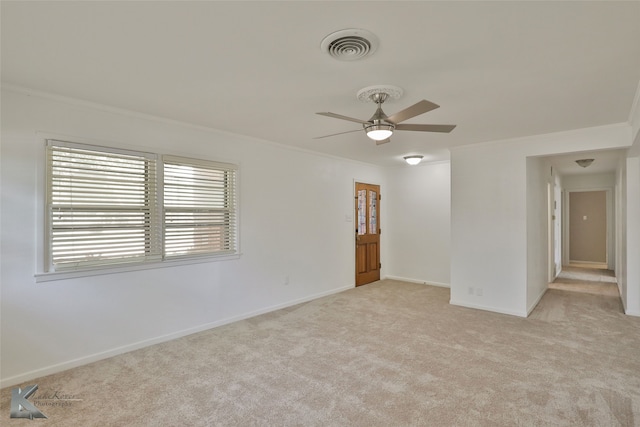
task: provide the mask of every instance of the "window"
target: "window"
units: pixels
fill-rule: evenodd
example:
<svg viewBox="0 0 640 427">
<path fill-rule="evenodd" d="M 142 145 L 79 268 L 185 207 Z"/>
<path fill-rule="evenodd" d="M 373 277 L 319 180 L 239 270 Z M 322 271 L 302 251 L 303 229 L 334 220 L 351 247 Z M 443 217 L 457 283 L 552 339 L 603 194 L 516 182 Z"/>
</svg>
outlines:
<svg viewBox="0 0 640 427">
<path fill-rule="evenodd" d="M 235 169 L 232 165 L 208 162 L 196 162 L 195 160 L 166 156 L 163 158 L 164 168 L 164 253 L 166 258 L 215 253 L 234 253 L 236 220 L 235 207 Z"/>
<path fill-rule="evenodd" d="M 47 143 L 47 240 L 49 271 L 60 271 L 164 261 L 171 259 L 190 259 L 198 257 L 235 254 L 237 229 L 236 196 L 237 165 L 100 147 L 53 140 Z"/>
</svg>

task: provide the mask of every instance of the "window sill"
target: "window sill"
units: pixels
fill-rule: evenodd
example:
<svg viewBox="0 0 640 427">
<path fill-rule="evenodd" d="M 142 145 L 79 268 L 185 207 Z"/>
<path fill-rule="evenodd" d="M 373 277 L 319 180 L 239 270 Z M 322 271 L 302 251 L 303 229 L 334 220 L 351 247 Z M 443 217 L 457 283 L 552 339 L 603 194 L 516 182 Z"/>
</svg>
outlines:
<svg viewBox="0 0 640 427">
<path fill-rule="evenodd" d="M 214 256 L 186 259 L 167 260 L 159 262 L 153 262 L 125 265 L 121 265 L 110 267 L 89 268 L 85 269 L 50 272 L 42 272 L 34 274 L 35 281 L 36 283 L 70 279 L 94 276 L 145 270 L 196 264 L 207 263 L 239 259 L 242 254 L 233 254 L 231 255 Z"/>
</svg>

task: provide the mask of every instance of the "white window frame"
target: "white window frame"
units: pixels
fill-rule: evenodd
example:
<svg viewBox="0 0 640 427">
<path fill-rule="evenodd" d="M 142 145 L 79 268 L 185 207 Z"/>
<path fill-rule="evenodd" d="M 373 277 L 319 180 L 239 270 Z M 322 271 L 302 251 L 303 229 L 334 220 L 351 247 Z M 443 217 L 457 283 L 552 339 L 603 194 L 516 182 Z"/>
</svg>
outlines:
<svg viewBox="0 0 640 427">
<path fill-rule="evenodd" d="M 42 271 L 35 274 L 36 283 L 70 278 L 148 269 L 206 262 L 236 259 L 240 257 L 239 238 L 239 211 L 238 206 L 239 168 L 237 164 L 195 159 L 188 157 L 168 155 L 157 153 L 78 142 L 73 142 L 56 138 L 47 138 L 44 143 L 47 148 L 50 144 L 82 148 L 107 153 L 144 155 L 154 159 L 156 166 L 155 196 L 157 208 L 152 215 L 159 231 L 158 236 L 159 253 L 157 257 L 134 262 L 117 262 L 93 266 L 70 267 L 56 270 L 51 262 L 51 227 L 48 201 L 50 172 L 47 152 L 48 148 L 44 149 L 44 162 L 39 165 L 39 174 L 44 174 L 44 179 L 40 180 L 44 187 L 42 192 L 43 196 L 38 215 L 42 220 L 38 222 L 42 225 L 42 237 L 43 247 L 38 256 L 38 262 Z M 230 171 L 234 179 L 230 188 L 233 220 L 230 225 L 233 228 L 230 233 L 230 246 L 228 250 L 210 253 L 189 254 L 171 257 L 165 257 L 164 250 L 164 235 L 165 231 L 163 193 L 164 182 L 163 175 L 165 158 L 168 161 L 179 161 L 196 166 L 202 166 L 211 168 L 220 167 L 226 171 Z"/>
</svg>

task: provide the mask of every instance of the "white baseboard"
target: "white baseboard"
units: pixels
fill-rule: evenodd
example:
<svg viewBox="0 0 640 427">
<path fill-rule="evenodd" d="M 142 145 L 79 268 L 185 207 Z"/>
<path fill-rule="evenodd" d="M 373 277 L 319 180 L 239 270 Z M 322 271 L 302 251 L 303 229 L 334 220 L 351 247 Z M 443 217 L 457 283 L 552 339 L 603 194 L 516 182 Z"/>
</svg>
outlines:
<svg viewBox="0 0 640 427">
<path fill-rule="evenodd" d="M 446 283 L 436 282 L 432 281 L 428 281 L 417 279 L 408 278 L 388 275 L 384 277 L 387 279 L 403 281 L 413 283 L 423 284 L 428 285 L 447 288 L 450 288 L 450 284 Z"/>
<path fill-rule="evenodd" d="M 569 260 L 569 266 L 575 265 L 580 266 L 584 266 L 590 268 L 599 268 L 603 266 L 607 268 L 610 268 L 607 262 L 584 261 L 574 260 Z"/>
<path fill-rule="evenodd" d="M 506 310 L 493 307 L 474 304 L 463 301 L 452 300 L 449 301 L 451 305 L 459 306 L 467 308 L 477 309 L 497 313 L 509 315 L 526 318 L 528 313 L 522 311 L 510 310 Z"/>
<path fill-rule="evenodd" d="M 203 331 L 288 307 L 352 289 L 356 286 L 352 284 L 283 303 L 235 316 L 168 334 L 130 344 L 68 361 L 52 365 L 0 380 L 0 388 L 12 386 L 44 376 L 53 374 L 98 361 L 136 350 L 153 345 L 165 342 Z"/>
</svg>

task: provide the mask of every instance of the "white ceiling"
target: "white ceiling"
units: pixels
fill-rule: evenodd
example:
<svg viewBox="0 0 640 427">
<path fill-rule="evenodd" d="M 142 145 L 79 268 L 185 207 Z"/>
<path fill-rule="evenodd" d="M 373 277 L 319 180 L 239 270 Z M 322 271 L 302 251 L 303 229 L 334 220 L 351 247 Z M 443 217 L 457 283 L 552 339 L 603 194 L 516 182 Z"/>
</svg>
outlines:
<svg viewBox="0 0 640 427">
<path fill-rule="evenodd" d="M 627 122 L 640 77 L 640 2 L 399 2 L 290 2 L 19 2 L 1 1 L 2 81 L 7 83 L 232 132 L 302 148 L 381 165 L 398 165 L 405 154 L 423 154 L 426 160 L 448 159 L 448 147 L 623 122 Z M 323 110 L 368 120 L 375 108 L 356 99 L 358 89 L 376 84 L 395 85 L 404 89 L 404 97 L 384 103 L 389 115 L 424 98 L 442 107 L 408 122 L 458 124 L 451 134 L 397 132 L 389 144 L 377 146 L 361 132 L 317 140 L 313 137 L 356 129 L 360 125 L 314 114 Z M 340 62 L 321 52 L 320 43 L 327 34 L 347 28 L 363 28 L 377 35 L 381 43 L 374 55 L 358 62 Z"/>
<path fill-rule="evenodd" d="M 552 167 L 562 175 L 594 174 L 607 173 L 614 171 L 618 168 L 620 161 L 623 157 L 626 150 L 620 149 L 616 150 L 609 150 L 582 152 L 552 156 L 549 159 Z M 593 163 L 585 168 L 580 166 L 575 161 L 580 159 L 594 159 Z"/>
</svg>

